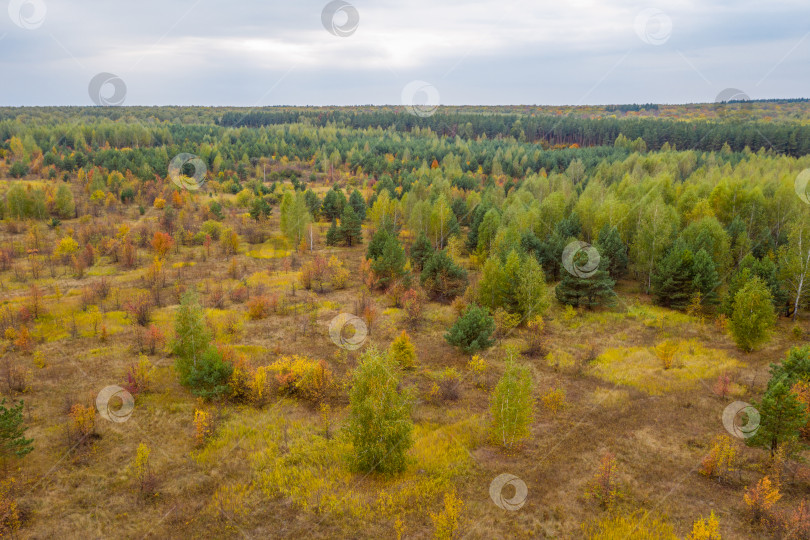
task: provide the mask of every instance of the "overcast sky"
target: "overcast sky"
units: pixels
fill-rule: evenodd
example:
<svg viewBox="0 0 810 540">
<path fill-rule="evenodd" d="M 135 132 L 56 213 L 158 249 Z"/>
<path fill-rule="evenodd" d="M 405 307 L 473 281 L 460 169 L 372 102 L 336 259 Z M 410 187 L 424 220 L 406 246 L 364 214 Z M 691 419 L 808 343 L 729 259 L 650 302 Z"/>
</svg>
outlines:
<svg viewBox="0 0 810 540">
<path fill-rule="evenodd" d="M 404 90 L 413 81 L 424 81 L 433 87 L 412 99 L 419 101 L 437 100 L 442 104 L 570 104 L 711 102 L 726 88 L 739 88 L 752 98 L 810 97 L 810 2 L 806 0 L 668 0 L 657 2 L 606 0 L 354 0 L 332 5 L 320 0 L 2 0 L 8 9 L 0 10 L 0 105 L 93 105 L 88 84 L 98 73 L 114 73 L 126 86 L 125 95 L 112 84 L 102 85 L 102 97 L 129 105 L 319 105 L 402 104 Z"/>
</svg>

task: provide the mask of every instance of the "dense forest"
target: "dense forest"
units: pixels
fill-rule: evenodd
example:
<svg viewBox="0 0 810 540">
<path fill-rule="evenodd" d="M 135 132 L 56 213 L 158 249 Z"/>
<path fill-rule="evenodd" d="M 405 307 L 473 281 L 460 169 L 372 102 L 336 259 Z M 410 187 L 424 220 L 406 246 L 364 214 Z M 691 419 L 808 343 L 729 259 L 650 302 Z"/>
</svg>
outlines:
<svg viewBox="0 0 810 540">
<path fill-rule="evenodd" d="M 810 470 L 805 462 L 810 426 L 810 104 L 804 99 L 709 104 L 563 107 L 443 107 L 423 118 L 398 107 L 274 107 L 254 110 L 216 107 L 0 108 L 0 459 L 0 534 L 35 538 L 78 530 L 143 537 L 268 536 L 438 538 L 488 537 L 621 538 L 810 538 Z"/>
</svg>

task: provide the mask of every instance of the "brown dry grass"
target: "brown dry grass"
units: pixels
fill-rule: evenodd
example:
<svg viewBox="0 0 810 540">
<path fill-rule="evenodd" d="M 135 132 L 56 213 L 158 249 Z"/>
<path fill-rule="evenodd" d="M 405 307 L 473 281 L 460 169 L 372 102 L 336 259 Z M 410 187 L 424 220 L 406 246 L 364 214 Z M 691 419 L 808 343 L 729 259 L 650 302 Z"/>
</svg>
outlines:
<svg viewBox="0 0 810 540">
<path fill-rule="evenodd" d="M 752 533 L 743 516 L 742 489 L 758 478 L 762 452 L 736 444 L 745 462 L 739 477 L 723 483 L 709 481 L 696 471 L 714 436 L 723 432 L 720 416 L 726 402 L 711 394 L 712 379 L 655 396 L 593 376 L 589 362 L 611 347 L 649 347 L 665 339 L 693 339 L 736 360 L 742 366 L 730 375 L 747 390 L 740 398 L 749 401 L 763 390 L 769 362 L 778 361 L 795 342 L 789 337 L 792 324 L 782 320 L 773 340 L 764 349 L 745 355 L 714 328 L 666 311 L 662 326 L 637 312 L 581 313 L 572 321 L 564 321 L 557 306 L 549 312 L 547 348 L 553 353 L 565 352 L 573 361 L 567 366 L 553 366 L 540 357 L 525 358 L 532 368 L 537 396 L 549 388 L 564 388 L 568 406 L 554 415 L 539 407 L 529 441 L 518 451 L 507 453 L 482 441 L 470 450 L 472 469 L 453 483 L 466 506 L 461 522 L 464 538 L 579 538 L 581 524 L 603 515 L 603 511 L 583 494 L 605 451 L 613 452 L 618 460 L 622 490 L 619 504 L 625 509 L 643 508 L 664 513 L 683 536 L 696 518 L 713 510 L 719 519 L 724 538 L 750 538 Z M 36 368 L 31 355 L 13 357 L 34 375 L 32 387 L 25 395 L 27 423 L 36 448 L 14 472 L 20 486 L 18 497 L 24 516 L 23 538 L 69 537 L 180 538 L 243 537 L 373 538 L 394 536 L 392 516 L 369 516 L 361 521 L 297 508 L 283 497 L 268 497 L 256 489 L 245 499 L 246 514 L 232 521 L 205 510 L 218 489 L 227 485 L 249 485 L 253 480 L 248 451 L 234 439 L 212 464 L 195 462 L 193 413 L 198 401 L 178 383 L 165 351 L 150 358 L 157 370 L 153 393 L 137 397 L 134 414 L 127 422 L 116 425 L 97 418 L 97 436 L 90 445 L 70 449 L 66 436 L 66 403 L 92 404 L 101 387 L 122 383 L 126 367 L 136 359 L 134 327 L 126 324 L 104 344 L 96 337 L 45 339 L 35 347 L 46 358 L 46 367 Z M 343 353 L 328 340 L 327 323 L 339 312 L 352 310 L 361 288 L 356 271 L 366 247 L 332 249 L 353 273 L 348 289 L 321 294 L 298 290 L 294 298 L 288 294 L 295 272 L 283 273 L 280 260 L 237 255 L 244 276 L 260 275 L 272 291 L 297 304 L 320 304 L 316 327 L 308 327 L 308 315 L 273 315 L 260 321 L 245 321 L 240 344 L 256 366 L 267 364 L 281 355 L 296 354 L 327 360 L 338 378 L 344 381 L 357 362 L 358 353 Z M 487 391 L 475 387 L 466 367 L 469 358 L 450 347 L 442 337 L 455 315 L 449 305 L 429 304 L 423 324 L 410 332 L 418 355 L 419 369 L 406 373 L 402 384 L 416 388 L 420 400 L 413 414 L 418 425 L 446 425 L 472 415 L 487 416 Z M 248 418 L 258 427 L 280 412 L 288 421 L 317 422 L 318 413 L 313 407 L 284 401 L 251 415 L 240 405 L 211 406 L 221 426 Z M 494 506 L 487 493 L 492 478 L 507 471 L 526 482 L 529 494 L 525 506 L 515 513 Z M 238 281 L 225 277 L 230 260 L 218 257 L 203 261 L 196 257 L 196 265 L 174 270 L 187 283 L 199 283 L 204 294 L 214 286 L 233 287 Z M 128 466 L 141 442 L 152 448 L 152 468 L 158 478 L 157 495 L 145 501 L 135 494 Z M 47 308 L 57 319 L 53 326 L 67 325 L 67 311 L 78 303 L 76 291 L 96 278 L 75 279 L 62 276 L 41 280 L 46 290 L 57 282 L 65 296 L 60 304 L 47 297 Z M 380 316 L 366 344 L 386 348 L 402 329 L 402 314 L 376 294 Z M 436 403 L 427 398 L 432 383 L 428 373 L 454 367 L 463 375 L 458 401 Z M 504 346 L 526 344 L 521 329 L 482 355 L 491 367 L 490 387 L 502 370 Z M 407 523 L 407 538 L 428 538 L 431 530 L 429 512 L 439 510 L 440 499 Z M 124 272 L 104 263 L 94 271 L 109 274 L 117 288 L 139 286 L 141 270 Z M 27 287 L 3 276 L 5 302 L 22 299 Z M 372 494 L 385 487 L 387 480 L 354 476 L 357 488 Z M 168 289 L 165 306 L 156 312 L 155 320 L 168 330 L 174 301 Z M 621 286 L 624 303 L 651 310 L 648 299 Z M 332 400 L 332 421 L 337 428 L 344 416 L 345 396 Z M 224 309 L 242 312 L 246 306 L 227 303 Z M 796 501 L 799 495 L 791 491 L 783 502 Z M 273 220 L 266 227 L 277 230 Z"/>
</svg>

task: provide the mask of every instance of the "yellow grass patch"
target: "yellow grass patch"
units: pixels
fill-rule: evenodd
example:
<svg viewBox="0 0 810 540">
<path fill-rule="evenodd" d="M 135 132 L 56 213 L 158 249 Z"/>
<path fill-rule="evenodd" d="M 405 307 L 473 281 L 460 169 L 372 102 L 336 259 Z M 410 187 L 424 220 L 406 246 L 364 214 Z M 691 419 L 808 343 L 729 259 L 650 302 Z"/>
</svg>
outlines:
<svg viewBox="0 0 810 540">
<path fill-rule="evenodd" d="M 629 394 L 626 390 L 620 389 L 598 388 L 590 395 L 590 401 L 593 405 L 608 408 L 621 406 L 629 401 Z"/>
<path fill-rule="evenodd" d="M 486 438 L 486 427 L 480 416 L 470 416 L 449 425 L 416 425 L 413 435 L 414 443 L 409 454 L 413 462 L 406 471 L 391 478 L 352 472 L 348 467 L 346 458 L 352 451 L 352 443 L 332 426 L 331 438 L 327 439 L 323 423 L 310 420 L 287 420 L 281 410 L 258 410 L 246 409 L 219 428 L 207 445 L 191 455 L 203 467 L 214 469 L 233 457 L 231 451 L 236 444 L 247 451 L 253 474 L 254 485 L 268 497 L 282 497 L 299 509 L 359 520 L 412 516 L 427 519 L 436 502 L 459 476 L 469 471 L 473 460 L 468 452 Z"/>
<path fill-rule="evenodd" d="M 622 347 L 608 349 L 595 360 L 590 369 L 590 373 L 602 379 L 615 383 L 634 387 L 651 395 L 659 395 L 666 392 L 684 390 L 693 388 L 698 380 L 708 379 L 737 368 L 742 365 L 722 351 L 705 347 L 695 340 L 673 342 L 675 346 L 674 359 L 671 368 L 665 369 L 664 364 L 657 354 L 654 347 Z"/>
<path fill-rule="evenodd" d="M 560 350 L 549 352 L 544 359 L 546 364 L 551 367 L 565 368 L 572 367 L 575 363 L 575 358 L 570 353 Z"/>
</svg>

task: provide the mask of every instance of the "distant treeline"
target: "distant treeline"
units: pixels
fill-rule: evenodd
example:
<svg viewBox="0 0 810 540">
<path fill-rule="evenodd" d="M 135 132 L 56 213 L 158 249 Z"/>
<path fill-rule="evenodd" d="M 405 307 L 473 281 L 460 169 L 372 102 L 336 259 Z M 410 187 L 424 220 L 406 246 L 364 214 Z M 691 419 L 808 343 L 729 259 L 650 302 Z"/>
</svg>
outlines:
<svg viewBox="0 0 810 540">
<path fill-rule="evenodd" d="M 597 118 L 507 115 L 449 114 L 438 112 L 432 116 L 424 118 L 401 112 L 358 113 L 346 110 L 330 110 L 324 111 L 266 110 L 244 113 L 232 112 L 224 113 L 218 123 L 230 127 L 255 127 L 302 122 L 320 126 L 331 124 L 358 129 L 377 127 L 409 132 L 415 128 L 430 129 L 440 135 L 470 139 L 485 136 L 489 138 L 513 137 L 520 141 L 545 142 L 550 145 L 611 146 L 621 133 L 630 139 L 643 138 L 649 150 L 659 150 L 666 143 L 681 150 L 720 151 L 726 143 L 734 151 L 742 151 L 747 147 L 755 151 L 764 148 L 795 157 L 810 154 L 810 126 L 789 122 L 747 122 L 737 119 L 746 112 L 739 107 L 729 106 L 729 116 L 737 117 L 722 121 L 682 121 L 648 118 Z"/>
</svg>

